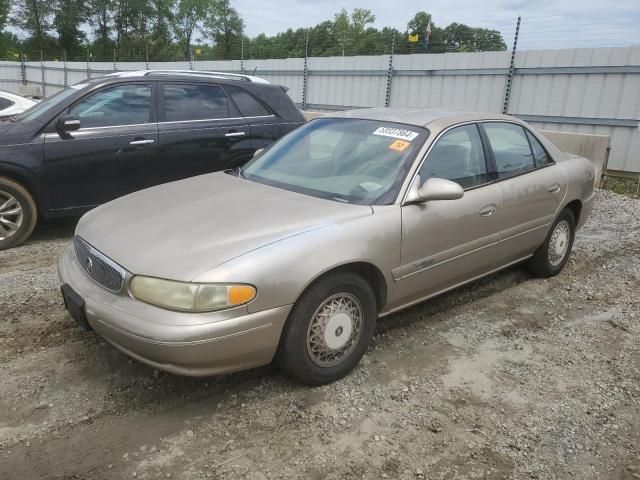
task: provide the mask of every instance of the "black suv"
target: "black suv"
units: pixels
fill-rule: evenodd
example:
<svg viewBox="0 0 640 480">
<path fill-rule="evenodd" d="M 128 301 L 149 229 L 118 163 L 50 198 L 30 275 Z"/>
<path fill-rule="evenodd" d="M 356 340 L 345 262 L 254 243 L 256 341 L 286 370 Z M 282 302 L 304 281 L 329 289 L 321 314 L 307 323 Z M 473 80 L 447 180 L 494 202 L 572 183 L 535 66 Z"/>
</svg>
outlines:
<svg viewBox="0 0 640 480">
<path fill-rule="evenodd" d="M 251 158 L 254 153 L 304 123 L 304 117 L 281 86 L 273 85 L 257 77 L 210 72 L 153 70 L 112 74 L 69 87 L 0 125 L 0 250 L 20 244 L 31 234 L 39 214 L 45 218 L 76 215 L 105 202 L 134 191 L 169 181 L 239 166 Z"/>
</svg>

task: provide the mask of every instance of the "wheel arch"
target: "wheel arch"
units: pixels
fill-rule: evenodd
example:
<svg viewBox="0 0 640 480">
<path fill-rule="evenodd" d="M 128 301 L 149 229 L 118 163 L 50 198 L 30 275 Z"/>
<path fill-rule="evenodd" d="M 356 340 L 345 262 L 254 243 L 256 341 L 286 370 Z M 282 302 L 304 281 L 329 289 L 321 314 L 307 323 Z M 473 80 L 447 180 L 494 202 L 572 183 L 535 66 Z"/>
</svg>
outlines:
<svg viewBox="0 0 640 480">
<path fill-rule="evenodd" d="M 18 183 L 24 187 L 33 198 L 37 209 L 41 215 L 43 209 L 40 192 L 39 183 L 33 174 L 21 168 L 8 164 L 0 163 L 0 177 L 4 177 Z"/>
<path fill-rule="evenodd" d="M 574 199 L 566 204 L 563 209 L 569 209 L 572 213 L 574 217 L 576 226 L 577 225 L 579 225 L 580 217 L 582 210 L 582 204 L 581 200 L 577 199 Z"/>
<path fill-rule="evenodd" d="M 360 261 L 355 261 L 335 266 L 319 274 L 308 283 L 303 290 L 300 295 L 304 294 L 308 289 L 318 281 L 322 279 L 335 274 L 348 272 L 357 274 L 363 278 L 371 287 L 376 299 L 376 308 L 379 313 L 386 303 L 387 297 L 387 283 L 385 278 L 380 269 L 370 262 Z"/>
</svg>

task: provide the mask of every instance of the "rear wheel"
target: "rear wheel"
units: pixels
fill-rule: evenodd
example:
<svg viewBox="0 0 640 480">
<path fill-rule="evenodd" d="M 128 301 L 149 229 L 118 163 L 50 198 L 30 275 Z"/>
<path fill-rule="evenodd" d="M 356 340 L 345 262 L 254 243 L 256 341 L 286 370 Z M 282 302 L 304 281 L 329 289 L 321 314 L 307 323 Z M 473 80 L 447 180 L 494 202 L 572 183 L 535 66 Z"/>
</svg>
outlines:
<svg viewBox="0 0 640 480">
<path fill-rule="evenodd" d="M 322 278 L 310 287 L 299 299 L 291 312 L 281 341 L 277 359 L 279 365 L 285 373 L 303 383 L 311 385 L 322 385 L 336 380 L 344 376 L 355 367 L 365 352 L 375 329 L 377 313 L 375 296 L 367 282 L 360 276 L 349 273 L 340 273 Z"/>
<path fill-rule="evenodd" d="M 20 184 L 6 177 L 0 177 L 0 250 L 17 246 L 24 242 L 32 233 L 37 221 L 37 209 L 33 198 L 27 190 Z"/>
<path fill-rule="evenodd" d="M 568 260 L 573 244 L 575 232 L 575 218 L 572 212 L 568 209 L 564 209 L 557 218 L 553 224 L 545 241 L 528 262 L 528 269 L 534 274 L 540 277 L 550 277 L 556 275 L 561 271 Z"/>
</svg>

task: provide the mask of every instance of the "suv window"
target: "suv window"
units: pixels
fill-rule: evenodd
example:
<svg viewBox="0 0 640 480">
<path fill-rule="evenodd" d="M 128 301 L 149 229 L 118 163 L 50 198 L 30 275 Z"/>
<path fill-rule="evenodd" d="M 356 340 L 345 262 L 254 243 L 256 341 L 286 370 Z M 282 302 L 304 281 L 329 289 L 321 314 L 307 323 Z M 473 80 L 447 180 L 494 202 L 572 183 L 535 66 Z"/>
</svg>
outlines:
<svg viewBox="0 0 640 480">
<path fill-rule="evenodd" d="M 199 84 L 166 84 L 164 87 L 164 99 L 165 121 L 180 121 L 214 119 L 225 118 L 229 117 L 229 108 L 227 96 L 221 88 L 213 85 Z"/>
<path fill-rule="evenodd" d="M 231 97 L 239 109 L 242 115 L 246 117 L 270 115 L 270 112 L 257 100 L 250 94 L 239 87 L 231 86 L 226 86 L 227 89 Z"/>
<path fill-rule="evenodd" d="M 473 124 L 454 128 L 443 135 L 435 144 L 419 172 L 421 183 L 433 177 L 455 181 L 463 187 L 468 188 L 485 183 L 490 180 L 487 170 L 483 146 L 477 125 Z"/>
<path fill-rule="evenodd" d="M 537 167 L 541 167 L 553 163 L 550 159 L 545 150 L 537 139 L 528 131 L 526 131 L 527 138 L 528 138 L 532 149 L 535 163 Z"/>
<path fill-rule="evenodd" d="M 0 110 L 3 110 L 12 106 L 16 103 L 11 100 L 8 100 L 10 99 L 0 97 Z"/>
<path fill-rule="evenodd" d="M 76 115 L 80 118 L 81 128 L 128 125 L 150 123 L 152 107 L 152 86 L 145 84 L 130 84 L 117 86 L 99 91 L 86 97 L 73 106 L 68 113 L 72 115 Z"/>
<path fill-rule="evenodd" d="M 498 122 L 492 123 L 483 123 L 483 124 L 493 152 L 497 170 L 498 178 L 502 178 L 514 175 L 535 169 L 533 157 L 524 129 L 520 126 L 515 124 Z"/>
</svg>

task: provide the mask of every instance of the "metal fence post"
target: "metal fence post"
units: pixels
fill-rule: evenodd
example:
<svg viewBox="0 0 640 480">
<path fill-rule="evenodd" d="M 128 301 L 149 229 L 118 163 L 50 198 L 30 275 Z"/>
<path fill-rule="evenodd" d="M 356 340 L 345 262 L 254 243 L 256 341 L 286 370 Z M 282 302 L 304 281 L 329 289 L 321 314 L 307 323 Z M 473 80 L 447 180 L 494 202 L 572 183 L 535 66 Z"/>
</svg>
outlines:
<svg viewBox="0 0 640 480">
<path fill-rule="evenodd" d="M 67 87 L 68 85 L 68 79 L 67 60 L 67 54 L 66 50 L 67 49 L 63 50 L 63 61 L 64 81 L 64 86 Z"/>
<path fill-rule="evenodd" d="M 522 17 L 518 16 L 514 39 L 513 47 L 510 62 L 509 72 L 508 72 L 505 89 L 504 99 L 502 113 L 507 114 L 512 84 L 515 68 L 515 56 L 516 52 L 520 26 Z"/>
<path fill-rule="evenodd" d="M 45 97 L 46 95 L 45 75 L 45 70 L 43 60 L 43 51 L 41 51 L 41 78 L 42 96 Z"/>
<path fill-rule="evenodd" d="M 188 48 L 189 52 L 189 69 L 192 70 L 193 70 L 193 51 L 191 46 L 190 44 Z"/>
<path fill-rule="evenodd" d="M 241 74 L 244 74 L 244 33 L 241 38 L 241 53 L 240 66 L 240 70 Z"/>
<path fill-rule="evenodd" d="M 24 55 L 22 51 L 20 53 L 21 70 L 22 84 L 25 85 L 27 84 L 26 75 L 26 69 L 24 59 Z"/>
<path fill-rule="evenodd" d="M 91 77 L 90 58 L 91 54 L 89 50 L 87 50 L 86 65 L 87 78 L 90 79 Z"/>
<path fill-rule="evenodd" d="M 117 70 L 116 59 L 116 48 L 114 48 L 113 51 L 113 71 L 115 72 L 119 71 Z"/>
<path fill-rule="evenodd" d="M 393 58 L 395 47 L 395 29 L 392 34 L 391 49 L 389 57 L 389 63 L 387 75 L 386 91 L 385 98 L 385 107 L 389 107 L 391 98 L 391 90 L 393 74 Z"/>
<path fill-rule="evenodd" d="M 308 77 L 309 73 L 308 66 L 308 58 L 309 36 L 309 32 L 308 28 L 306 33 L 305 48 L 304 66 L 303 75 L 303 80 L 302 103 L 302 110 L 306 110 L 307 106 Z"/>
<path fill-rule="evenodd" d="M 145 56 L 146 66 L 146 70 L 149 70 L 149 58 L 148 43 L 145 43 Z"/>
</svg>

